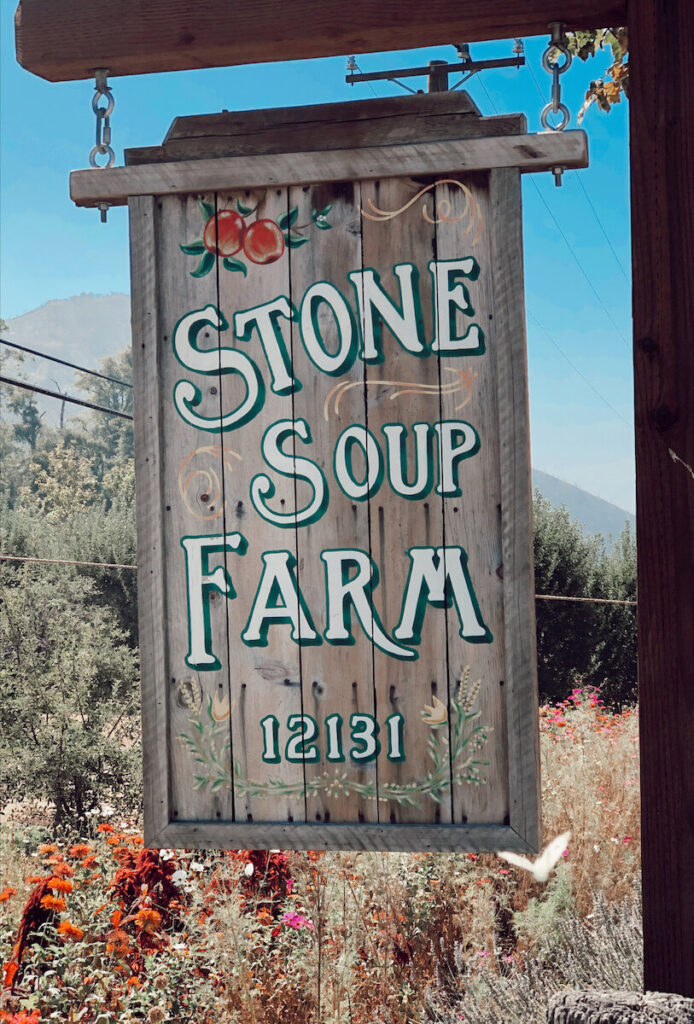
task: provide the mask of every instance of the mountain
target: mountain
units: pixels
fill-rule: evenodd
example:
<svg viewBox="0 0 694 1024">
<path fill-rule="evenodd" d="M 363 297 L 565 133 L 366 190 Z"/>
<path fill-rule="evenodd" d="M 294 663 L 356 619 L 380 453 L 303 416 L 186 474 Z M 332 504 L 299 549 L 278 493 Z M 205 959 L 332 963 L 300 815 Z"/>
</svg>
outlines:
<svg viewBox="0 0 694 1024">
<path fill-rule="evenodd" d="M 532 468 L 532 488 L 539 490 L 543 497 L 556 506 L 565 506 L 570 516 L 582 524 L 587 532 L 594 534 L 600 533 L 607 540 L 611 537 L 614 541 L 620 536 L 627 522 L 635 530 L 635 516 L 623 509 L 543 471 Z"/>
<path fill-rule="evenodd" d="M 68 299 L 54 300 L 9 322 L 6 336 L 9 340 L 90 368 L 97 368 L 100 357 L 117 353 L 130 344 L 130 299 L 126 294 L 115 293 L 108 295 L 83 294 Z M 583 524 L 588 532 L 602 534 L 606 539 L 619 537 L 627 521 L 634 527 L 636 519 L 633 515 L 590 493 L 537 469 L 532 469 L 533 486 L 554 505 L 564 505 L 571 516 Z M 54 390 L 56 380 L 62 390 L 73 393 L 74 370 L 28 356 L 26 363 L 15 375 Z M 57 423 L 60 403 L 47 398 L 40 403 L 48 422 Z M 66 414 L 79 415 L 76 407 L 67 406 Z M 15 372 L 14 367 L 7 366 L 8 376 Z M 3 356 L 10 350 L 2 348 Z"/>
</svg>

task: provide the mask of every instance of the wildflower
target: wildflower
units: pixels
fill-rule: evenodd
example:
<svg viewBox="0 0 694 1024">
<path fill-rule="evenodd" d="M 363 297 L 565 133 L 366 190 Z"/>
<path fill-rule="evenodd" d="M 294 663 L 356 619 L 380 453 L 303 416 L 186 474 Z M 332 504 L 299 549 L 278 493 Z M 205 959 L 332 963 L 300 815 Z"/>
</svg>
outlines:
<svg viewBox="0 0 694 1024">
<path fill-rule="evenodd" d="M 69 853 L 71 857 L 81 858 L 85 857 L 91 853 L 91 847 L 83 843 L 75 844 L 70 848 Z"/>
<path fill-rule="evenodd" d="M 10 899 L 10 897 L 16 894 L 16 889 L 8 886 L 4 888 L 0 894 L 0 902 L 5 902 Z"/>
<path fill-rule="evenodd" d="M 622 841 L 624 845 L 625 844 L 629 843 L 632 839 L 632 837 L 630 836 L 624 836 Z"/>
<path fill-rule="evenodd" d="M 82 940 L 84 933 L 82 929 L 68 921 L 62 921 L 58 927 L 57 932 L 67 938 L 77 941 Z"/>
<path fill-rule="evenodd" d="M 43 881 L 44 881 L 44 876 L 30 875 L 25 880 L 27 884 L 32 885 L 36 885 Z"/>
<path fill-rule="evenodd" d="M 269 925 L 273 924 L 273 918 L 271 913 L 269 909 L 265 908 L 262 908 L 257 912 L 256 917 L 260 924 L 265 925 Z"/>
<path fill-rule="evenodd" d="M 74 874 L 74 869 L 65 863 L 64 862 L 60 862 L 53 867 L 52 874 L 55 876 L 60 876 L 66 878 L 72 877 Z"/>
<path fill-rule="evenodd" d="M 91 854 L 83 859 L 81 862 L 81 866 L 84 868 L 89 868 L 93 866 L 97 861 L 96 855 Z"/>
<path fill-rule="evenodd" d="M 133 916 L 138 927 L 150 934 L 156 931 L 161 924 L 162 918 L 161 914 L 157 911 L 151 908 L 142 908 Z"/>
<path fill-rule="evenodd" d="M 155 989 L 162 990 L 166 989 L 169 983 L 169 979 L 167 975 L 161 974 L 155 978 L 153 982 Z"/>
<path fill-rule="evenodd" d="M 115 829 L 110 824 L 106 823 L 100 823 L 97 827 L 99 832 L 108 833 L 115 833 Z"/>
<path fill-rule="evenodd" d="M 41 898 L 40 905 L 46 909 L 58 912 L 64 912 L 66 909 L 66 905 L 65 900 L 61 897 L 57 897 L 47 894 Z"/>
<path fill-rule="evenodd" d="M 51 877 L 48 883 L 48 888 L 55 892 L 66 893 L 70 893 L 73 891 L 74 887 L 73 883 L 67 879 L 59 877 Z"/>
<path fill-rule="evenodd" d="M 254 865 L 250 862 L 246 864 L 244 869 L 244 873 L 247 877 L 251 877 L 254 872 Z"/>
<path fill-rule="evenodd" d="M 38 848 L 38 852 L 42 854 L 53 854 L 57 853 L 59 848 L 57 844 L 53 843 L 54 844 L 41 844 Z"/>
<path fill-rule="evenodd" d="M 285 913 L 280 922 L 287 925 L 293 929 L 298 930 L 303 927 L 307 927 L 310 931 L 314 929 L 314 925 L 303 915 L 293 911 Z"/>
<path fill-rule="evenodd" d="M 166 1011 L 160 1007 L 152 1007 L 148 1013 L 148 1021 L 152 1024 L 160 1024 L 167 1019 Z"/>
</svg>

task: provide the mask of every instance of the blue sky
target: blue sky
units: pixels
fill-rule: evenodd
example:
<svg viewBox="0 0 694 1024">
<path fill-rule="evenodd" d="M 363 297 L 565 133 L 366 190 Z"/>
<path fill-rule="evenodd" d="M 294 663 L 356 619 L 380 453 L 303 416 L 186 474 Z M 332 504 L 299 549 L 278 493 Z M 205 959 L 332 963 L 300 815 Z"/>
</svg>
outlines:
<svg viewBox="0 0 694 1024">
<path fill-rule="evenodd" d="M 592 108 L 583 122 L 589 136 L 590 168 L 565 174 L 563 188 L 557 189 L 550 174 L 524 176 L 524 228 L 533 465 L 632 511 L 634 507 L 633 415 L 631 341 L 628 140 L 628 109 L 621 103 L 608 116 Z M 15 61 L 13 29 L 14 0 L 0 0 L 1 113 L 2 117 L 0 314 L 7 320 L 51 300 L 81 293 L 129 292 L 127 217 L 125 209 L 112 209 L 105 227 L 95 212 L 74 208 L 68 193 L 68 172 L 86 166 L 94 135 L 91 82 L 51 84 L 25 72 Z M 349 87 L 344 82 L 344 57 L 111 80 L 116 104 L 112 119 L 113 143 L 120 164 L 125 147 L 159 144 L 176 115 L 357 99 L 394 94 L 398 87 L 385 82 Z M 539 115 L 543 102 L 528 67 L 518 70 L 492 70 L 472 79 L 467 88 L 483 114 L 524 111 L 531 131 L 540 130 Z M 430 59 L 457 60 L 453 46 L 356 56 L 363 71 L 426 63 Z M 562 79 L 563 97 L 574 117 L 590 80 L 600 75 L 610 60 L 605 54 L 586 64 L 576 61 Z M 526 57 L 545 97 L 549 95 L 550 78 L 540 66 L 545 39 L 526 38 Z M 511 40 L 472 45 L 473 57 L 511 56 Z"/>
</svg>

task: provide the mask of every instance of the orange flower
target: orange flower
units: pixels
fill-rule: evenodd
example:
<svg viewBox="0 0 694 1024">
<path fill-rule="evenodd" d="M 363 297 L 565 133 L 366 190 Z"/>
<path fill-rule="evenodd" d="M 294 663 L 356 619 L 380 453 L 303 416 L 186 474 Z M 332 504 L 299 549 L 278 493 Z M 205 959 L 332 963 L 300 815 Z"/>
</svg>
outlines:
<svg viewBox="0 0 694 1024">
<path fill-rule="evenodd" d="M 81 866 L 85 868 L 91 868 L 97 861 L 96 855 L 91 854 L 83 859 L 81 862 Z"/>
<path fill-rule="evenodd" d="M 81 858 L 86 856 L 91 853 L 91 847 L 83 843 L 72 845 L 69 851 L 70 856 Z"/>
<path fill-rule="evenodd" d="M 109 824 L 105 823 L 98 824 L 98 831 L 106 833 L 115 833 L 115 829 Z"/>
<path fill-rule="evenodd" d="M 57 853 L 59 848 L 57 844 L 53 843 L 54 844 L 41 844 L 38 848 L 38 852 L 42 854 L 53 854 Z"/>
<path fill-rule="evenodd" d="M 68 921 L 62 921 L 58 927 L 57 932 L 67 938 L 78 941 L 82 939 L 84 934 L 82 929 Z"/>
<path fill-rule="evenodd" d="M 26 878 L 26 883 L 30 885 L 34 885 L 38 884 L 44 880 L 44 876 L 31 875 Z"/>
<path fill-rule="evenodd" d="M 105 840 L 107 844 L 115 846 L 120 845 L 121 839 L 116 836 L 111 836 Z"/>
<path fill-rule="evenodd" d="M 72 877 L 75 874 L 74 869 L 64 862 L 59 862 L 53 869 L 52 874 L 55 876 L 60 876 L 66 878 Z"/>
<path fill-rule="evenodd" d="M 48 888 L 55 892 L 66 893 L 70 893 L 74 890 L 74 886 L 72 882 L 66 879 L 58 877 L 52 877 L 48 883 Z"/>
<path fill-rule="evenodd" d="M 57 897 L 50 895 L 44 895 L 40 902 L 42 907 L 48 910 L 52 910 L 58 912 L 64 912 L 66 909 L 66 905 L 65 900 L 61 897 Z"/>
<path fill-rule="evenodd" d="M 143 845 L 143 837 L 137 835 L 135 836 L 130 837 L 130 842 L 137 845 Z"/>
<path fill-rule="evenodd" d="M 10 899 L 10 897 L 16 894 L 16 890 L 12 887 L 5 887 L 0 894 L 0 902 L 4 902 Z"/>
<path fill-rule="evenodd" d="M 150 934 L 158 929 L 162 920 L 161 914 L 152 908 L 143 908 L 134 915 L 134 920 L 139 927 Z"/>
<path fill-rule="evenodd" d="M 273 918 L 271 912 L 266 908 L 262 908 L 257 912 L 256 917 L 259 922 L 264 925 L 271 925 L 273 922 Z"/>
</svg>

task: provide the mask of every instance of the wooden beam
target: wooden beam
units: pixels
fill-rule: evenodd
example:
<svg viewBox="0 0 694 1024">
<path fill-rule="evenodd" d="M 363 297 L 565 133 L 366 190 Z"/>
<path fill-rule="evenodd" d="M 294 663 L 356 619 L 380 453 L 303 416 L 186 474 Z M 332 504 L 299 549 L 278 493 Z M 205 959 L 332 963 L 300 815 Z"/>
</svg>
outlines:
<svg viewBox="0 0 694 1024">
<path fill-rule="evenodd" d="M 694 718 L 694 284 L 691 261 L 694 250 L 694 150 L 691 114 L 694 91 L 694 70 L 689 41 L 694 33 L 694 4 L 689 0 L 629 0 L 631 91 L 630 99 L 637 506 L 638 576 L 638 648 L 641 749 L 642 847 L 645 989 L 694 996 Z"/>
<path fill-rule="evenodd" d="M 424 146 L 409 144 L 314 153 L 277 153 L 270 162 L 265 156 L 245 156 L 138 165 L 119 168 L 73 171 L 70 176 L 70 196 L 78 206 L 94 207 L 100 202 L 123 206 L 134 195 L 183 193 L 346 180 L 365 180 L 405 175 L 442 174 L 447 170 L 460 172 L 503 167 L 518 167 L 523 171 L 542 171 L 559 165 L 567 169 L 586 167 L 588 163 L 587 137 L 583 131 L 561 132 L 429 142 Z"/>
<path fill-rule="evenodd" d="M 271 0 L 195 0 L 100 0 L 20 0 L 15 17 L 17 58 L 24 68 L 53 82 L 93 77 L 94 68 L 108 68 L 111 76 L 194 69 L 378 51 L 546 33 L 548 21 L 563 20 L 569 28 L 592 28 L 625 23 L 626 0 L 463 0 L 351 0 L 294 0 L 290 4 Z"/>
</svg>

